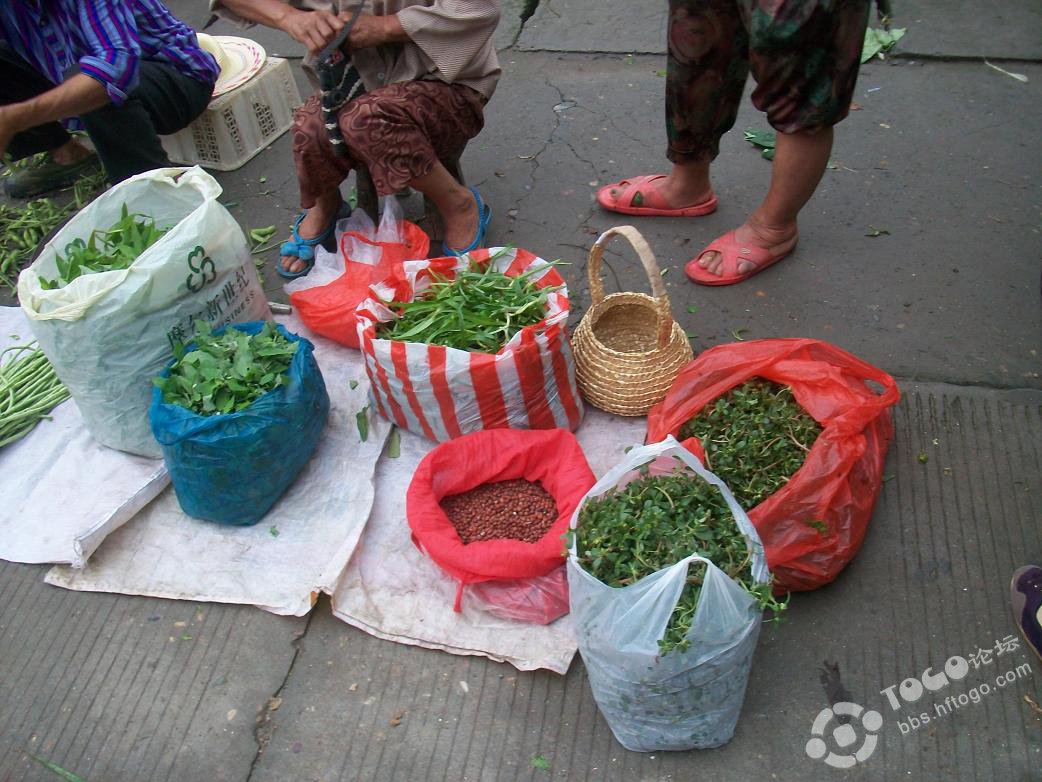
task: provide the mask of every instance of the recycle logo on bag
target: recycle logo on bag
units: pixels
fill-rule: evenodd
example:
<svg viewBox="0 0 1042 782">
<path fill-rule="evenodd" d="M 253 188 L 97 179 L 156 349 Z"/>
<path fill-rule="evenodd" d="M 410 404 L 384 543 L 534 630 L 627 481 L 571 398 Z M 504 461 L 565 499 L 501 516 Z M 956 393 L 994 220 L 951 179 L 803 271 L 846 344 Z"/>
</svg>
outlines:
<svg viewBox="0 0 1042 782">
<path fill-rule="evenodd" d="M 866 711 L 859 704 L 848 702 L 838 702 L 830 708 L 822 709 L 815 718 L 812 727 L 812 738 L 807 742 L 805 750 L 808 756 L 835 768 L 847 769 L 868 760 L 876 749 L 878 738 L 876 734 L 882 726 L 882 716 L 875 710 Z M 832 742 L 841 750 L 846 750 L 854 745 L 858 739 L 858 733 L 851 721 L 859 720 L 866 733 L 861 746 L 851 753 L 840 754 L 832 751 L 826 738 L 826 729 L 835 720 L 839 720 L 839 724 L 832 728 L 829 734 Z"/>
</svg>

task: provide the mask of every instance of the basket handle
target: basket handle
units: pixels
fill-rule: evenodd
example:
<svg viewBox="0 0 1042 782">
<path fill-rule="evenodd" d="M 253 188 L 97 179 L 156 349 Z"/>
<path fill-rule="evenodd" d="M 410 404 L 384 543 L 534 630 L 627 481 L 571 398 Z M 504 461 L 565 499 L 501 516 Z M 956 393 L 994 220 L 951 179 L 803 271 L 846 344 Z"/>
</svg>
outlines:
<svg viewBox="0 0 1042 782">
<path fill-rule="evenodd" d="M 669 343 L 672 334 L 673 320 L 670 303 L 658 264 L 650 247 L 638 230 L 631 226 L 623 225 L 611 228 L 600 235 L 590 250 L 587 270 L 592 302 L 594 306 L 604 299 L 604 288 L 601 272 L 601 266 L 605 246 L 614 236 L 622 236 L 629 242 L 636 252 L 645 270 L 655 302 L 658 318 L 657 342 L 659 347 L 663 347 Z"/>
</svg>

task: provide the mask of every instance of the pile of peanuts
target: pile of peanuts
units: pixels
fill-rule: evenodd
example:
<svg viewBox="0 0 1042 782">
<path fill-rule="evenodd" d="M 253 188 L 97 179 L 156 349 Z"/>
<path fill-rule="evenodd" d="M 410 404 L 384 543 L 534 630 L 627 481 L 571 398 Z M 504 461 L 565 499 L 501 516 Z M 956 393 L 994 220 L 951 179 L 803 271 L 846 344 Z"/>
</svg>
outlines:
<svg viewBox="0 0 1042 782">
<path fill-rule="evenodd" d="M 480 541 L 499 539 L 511 539 L 531 543 L 537 542 L 549 529 L 557 518 L 557 507 L 554 498 L 538 484 L 522 479 L 480 485 L 470 491 L 444 497 L 440 504 L 464 544 Z"/>
</svg>

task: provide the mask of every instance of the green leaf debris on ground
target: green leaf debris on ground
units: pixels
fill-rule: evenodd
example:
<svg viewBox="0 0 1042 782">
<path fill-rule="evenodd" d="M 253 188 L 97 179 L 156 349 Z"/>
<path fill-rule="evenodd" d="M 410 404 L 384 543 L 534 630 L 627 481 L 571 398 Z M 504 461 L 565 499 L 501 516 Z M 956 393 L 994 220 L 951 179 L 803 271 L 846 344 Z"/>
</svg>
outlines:
<svg viewBox="0 0 1042 782">
<path fill-rule="evenodd" d="M 166 378 L 156 378 L 153 382 L 162 391 L 164 402 L 182 406 L 200 415 L 228 414 L 245 409 L 258 397 L 283 385 L 288 381 L 287 371 L 299 344 L 291 341 L 278 332 L 274 324 L 267 322 L 257 334 L 250 335 L 230 327 L 219 336 L 214 336 L 208 324 L 196 320 L 194 338 L 195 348 L 187 353 L 183 345 L 175 348 L 175 362 Z"/>
<path fill-rule="evenodd" d="M 531 759 L 531 765 L 533 769 L 542 771 L 549 772 L 551 767 L 549 762 L 543 754 L 535 754 Z"/>
<path fill-rule="evenodd" d="M 69 782 L 87 782 L 86 779 L 69 771 L 54 763 L 27 752 L 27 756 L 52 772 L 59 777 Z"/>
<path fill-rule="evenodd" d="M 278 246 L 279 242 L 271 242 L 277 230 L 274 224 L 263 228 L 254 228 L 249 231 L 249 236 L 251 244 L 251 254 L 256 255 Z"/>
<path fill-rule="evenodd" d="M 903 37 L 908 28 L 895 28 L 888 31 L 876 28 L 867 28 L 860 62 L 865 63 L 875 57 L 887 53 Z"/>
<path fill-rule="evenodd" d="M 356 415 L 356 423 L 360 439 L 363 443 L 367 441 L 369 430 L 369 424 L 367 412 L 368 410 L 368 405 L 365 405 Z"/>
<path fill-rule="evenodd" d="M 757 147 L 761 149 L 761 153 L 764 158 L 773 161 L 776 143 L 776 132 L 771 130 L 767 130 L 756 128 L 749 128 L 744 133 L 744 139 Z"/>
<path fill-rule="evenodd" d="M 650 476 L 644 467 L 644 476 L 589 500 L 582 506 L 574 533 L 577 556 L 584 570 L 611 587 L 627 586 L 694 553 L 709 559 L 755 598 L 761 607 L 781 611 L 785 606 L 773 598 L 770 583 L 756 583 L 753 577 L 748 543 L 738 526 L 719 489 L 679 468 L 669 475 Z M 690 648 L 689 635 L 700 597 L 706 566 L 702 562 L 689 565 L 686 583 L 659 645 L 662 655 Z"/>
<path fill-rule="evenodd" d="M 19 271 L 32 259 L 44 239 L 103 190 L 105 186 L 105 175 L 102 170 L 79 179 L 72 188 L 72 198 L 65 203 L 60 204 L 48 197 L 30 200 L 22 205 L 0 204 L 0 283 L 15 291 Z M 8 168 L 13 171 L 26 167 L 19 162 Z"/>
<path fill-rule="evenodd" d="M 799 404 L 789 388 L 760 378 L 753 378 L 707 405 L 680 429 L 680 439 L 697 437 L 705 448 L 705 466 L 725 482 L 740 505 L 748 511 L 786 484 L 802 465 L 822 428 Z"/>
<path fill-rule="evenodd" d="M 401 439 L 400 432 L 397 426 L 393 426 L 388 440 L 387 453 L 388 458 L 399 458 L 401 453 Z"/>
</svg>

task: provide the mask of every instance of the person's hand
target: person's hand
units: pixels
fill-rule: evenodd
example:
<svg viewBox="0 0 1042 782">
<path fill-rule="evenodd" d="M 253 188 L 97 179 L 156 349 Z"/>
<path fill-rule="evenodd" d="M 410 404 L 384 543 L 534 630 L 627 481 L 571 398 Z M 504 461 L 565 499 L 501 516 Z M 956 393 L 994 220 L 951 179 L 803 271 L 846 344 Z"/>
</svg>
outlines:
<svg viewBox="0 0 1042 782">
<path fill-rule="evenodd" d="M 326 47 L 344 27 L 344 22 L 338 15 L 324 11 L 303 11 L 287 8 L 287 12 L 280 26 L 282 30 L 299 42 L 305 45 L 312 54 L 316 54 Z"/>
<path fill-rule="evenodd" d="M 389 22 L 397 18 L 390 16 L 375 16 L 370 14 L 362 13 L 358 17 L 356 22 L 349 34 L 347 42 L 349 48 L 353 50 L 377 46 L 394 40 L 389 30 Z"/>
</svg>

